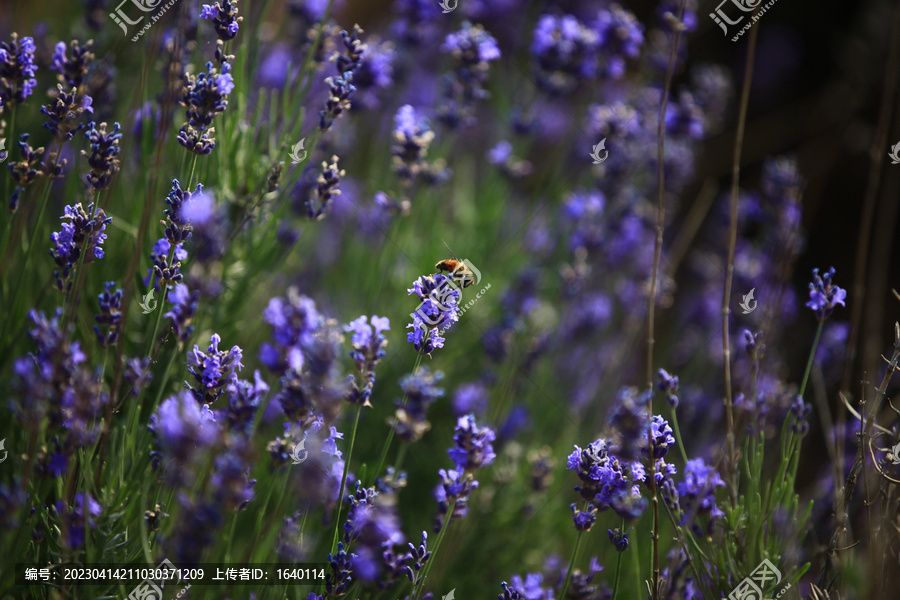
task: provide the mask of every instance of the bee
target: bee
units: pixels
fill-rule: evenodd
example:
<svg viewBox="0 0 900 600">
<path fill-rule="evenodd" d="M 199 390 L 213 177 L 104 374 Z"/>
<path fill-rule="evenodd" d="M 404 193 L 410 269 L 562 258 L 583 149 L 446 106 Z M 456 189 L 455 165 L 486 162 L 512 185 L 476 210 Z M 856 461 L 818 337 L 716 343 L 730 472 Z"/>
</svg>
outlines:
<svg viewBox="0 0 900 600">
<path fill-rule="evenodd" d="M 457 258 L 451 251 L 450 253 L 452 258 L 443 260 L 439 262 L 435 265 L 435 269 L 439 272 L 446 272 L 450 273 L 449 278 L 464 288 L 473 285 L 476 281 L 475 275 L 469 267 L 462 261 Z"/>
</svg>

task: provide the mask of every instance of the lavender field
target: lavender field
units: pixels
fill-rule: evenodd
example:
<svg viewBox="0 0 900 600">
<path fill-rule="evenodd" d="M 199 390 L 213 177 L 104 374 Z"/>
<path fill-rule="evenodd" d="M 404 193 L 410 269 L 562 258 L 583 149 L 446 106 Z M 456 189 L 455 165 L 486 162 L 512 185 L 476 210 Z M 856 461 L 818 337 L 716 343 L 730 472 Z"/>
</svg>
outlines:
<svg viewBox="0 0 900 600">
<path fill-rule="evenodd" d="M 897 600 L 900 596 L 900 264 L 896 237 L 900 199 L 900 3 L 776 0 L 213 0 L 2 0 L 0 21 L 0 600 L 713 600 Z"/>
</svg>

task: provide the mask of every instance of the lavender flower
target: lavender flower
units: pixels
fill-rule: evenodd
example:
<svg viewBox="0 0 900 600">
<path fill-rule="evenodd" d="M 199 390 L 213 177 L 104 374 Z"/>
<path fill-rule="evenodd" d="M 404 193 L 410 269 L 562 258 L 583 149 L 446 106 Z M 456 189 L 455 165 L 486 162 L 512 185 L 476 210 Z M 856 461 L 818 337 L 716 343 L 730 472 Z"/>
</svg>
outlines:
<svg viewBox="0 0 900 600">
<path fill-rule="evenodd" d="M 395 416 L 390 422 L 399 439 L 411 443 L 419 440 L 431 427 L 425 416 L 429 408 L 436 400 L 444 395 L 444 390 L 436 386 L 443 379 L 443 373 L 439 371 L 433 372 L 426 366 L 416 373 L 405 376 L 400 381 L 400 386 L 404 393 L 404 400 L 395 401 L 396 408 Z"/>
<path fill-rule="evenodd" d="M 624 9 L 618 4 L 613 4 L 608 8 L 601 9 L 593 26 L 598 35 L 598 44 L 601 54 L 605 60 L 601 61 L 603 65 L 602 75 L 614 79 L 620 79 L 625 75 L 625 58 L 636 58 L 640 52 L 640 48 L 644 41 L 643 32 L 643 26 L 632 13 Z"/>
<path fill-rule="evenodd" d="M 560 96 L 572 92 L 580 81 L 595 78 L 598 68 L 598 48 L 600 40 L 597 32 L 586 26 L 572 15 L 554 16 L 546 13 L 539 20 L 533 34 L 531 52 L 534 63 L 533 69 L 537 86 L 552 96 Z"/>
<path fill-rule="evenodd" d="M 90 96 L 82 95 L 80 100 L 77 96 L 76 89 L 72 88 L 71 93 L 66 93 L 59 83 L 55 104 L 49 104 L 41 107 L 41 112 L 50 118 L 43 124 L 44 128 L 48 129 L 57 141 L 64 142 L 72 139 L 76 133 L 84 127 L 84 123 L 74 124 L 85 111 L 93 113 Z"/>
<path fill-rule="evenodd" d="M 221 527 L 223 519 L 219 506 L 213 502 L 208 502 L 201 499 L 191 499 L 185 493 L 179 493 L 178 501 L 181 506 L 180 518 L 177 527 L 170 537 L 166 539 L 164 545 L 166 556 L 172 557 L 172 561 L 176 564 L 198 563 L 204 554 L 215 541 L 214 533 Z"/>
<path fill-rule="evenodd" d="M 408 561 L 412 563 L 411 565 L 406 565 L 403 570 L 412 584 L 417 586 L 421 580 L 417 574 L 421 572 L 432 555 L 431 551 L 427 550 L 427 532 L 423 531 L 420 544 L 415 547 L 411 541 L 408 545 L 410 551 L 407 556 Z"/>
<path fill-rule="evenodd" d="M 36 48 L 33 37 L 23 37 L 20 42 L 17 33 L 11 33 L 11 42 L 0 42 L 0 100 L 3 106 L 8 106 L 13 102 L 21 105 L 32 93 L 37 84 L 35 76 L 37 69 L 34 56 Z"/>
<path fill-rule="evenodd" d="M 50 238 L 54 245 L 50 252 L 58 269 L 54 273 L 58 290 L 66 294 L 70 291 L 72 283 L 70 279 L 79 261 L 83 259 L 84 264 L 88 264 L 95 259 L 102 259 L 104 255 L 102 244 L 108 236 L 103 232 L 112 219 L 106 216 L 103 209 L 94 210 L 94 203 L 90 204 L 86 212 L 79 202 L 76 206 L 65 206 L 63 219 L 69 219 L 70 223 L 62 223 L 62 231 L 52 233 Z"/>
<path fill-rule="evenodd" d="M 394 84 L 394 64 L 396 57 L 396 52 L 392 43 L 388 41 L 381 42 L 378 38 L 373 36 L 366 44 L 366 51 L 360 63 L 354 70 L 353 82 L 358 91 L 359 97 L 359 102 L 354 104 L 354 108 L 359 105 L 369 109 L 374 109 L 379 107 L 381 103 L 378 96 L 379 92 L 390 89 Z"/>
<path fill-rule="evenodd" d="M 393 4 L 393 10 L 398 15 L 392 26 L 392 34 L 398 38 L 405 44 L 411 46 L 418 46 L 435 37 L 436 33 L 436 22 L 443 16 L 439 10 L 435 10 L 435 5 L 428 0 L 399 0 Z"/>
<path fill-rule="evenodd" d="M 164 457 L 172 461 L 177 471 L 170 473 L 177 478 L 180 468 L 186 467 L 192 456 L 201 449 L 213 446 L 219 438 L 219 430 L 209 409 L 202 407 L 190 393 L 183 391 L 164 400 L 151 417 L 148 429 L 155 437 Z"/>
<path fill-rule="evenodd" d="M 435 488 L 434 496 L 438 503 L 439 513 L 436 522 L 435 531 L 440 531 L 447 513 L 452 503 L 454 507 L 450 520 L 466 518 L 468 511 L 468 501 L 472 491 L 479 487 L 479 482 L 475 480 L 472 473 L 455 470 L 440 469 L 439 474 L 442 482 Z"/>
<path fill-rule="evenodd" d="M 451 448 L 448 453 L 457 466 L 451 470 L 440 469 L 439 473 L 443 482 L 435 489 L 435 496 L 439 504 L 439 513 L 436 530 L 441 528 L 443 520 L 453 505 L 451 519 L 465 517 L 468 512 L 468 499 L 472 491 L 478 487 L 478 483 L 472 474 L 479 468 L 490 465 L 495 457 L 491 442 L 496 439 L 496 434 L 488 427 L 479 427 L 471 414 L 458 419 L 454 434 L 455 447 Z"/>
<path fill-rule="evenodd" d="M 187 252 L 183 247 L 183 243 L 179 243 L 174 246 L 174 250 L 171 260 L 169 254 L 172 250 L 172 245 L 168 239 L 164 237 L 158 239 L 151 249 L 150 256 L 153 265 L 148 271 L 148 275 L 144 282 L 149 286 L 151 282 L 154 289 L 165 289 L 171 284 L 179 282 L 184 278 L 180 271 L 181 261 L 187 258 Z"/>
<path fill-rule="evenodd" d="M 351 82 L 353 78 L 353 72 L 350 71 L 336 78 L 330 77 L 325 79 L 325 83 L 329 88 L 329 97 L 326 103 L 325 109 L 319 112 L 320 117 L 319 126 L 320 130 L 324 132 L 328 130 L 337 118 L 351 107 L 350 96 L 357 90 Z"/>
<path fill-rule="evenodd" d="M 316 197 L 315 203 L 310 198 L 306 203 L 307 215 L 310 220 L 320 220 L 324 218 L 324 214 L 326 210 L 330 205 L 334 196 L 340 195 L 341 191 L 339 188 L 340 180 L 345 174 L 345 170 L 339 170 L 338 165 L 339 158 L 336 155 L 331 158 L 331 165 L 324 161 L 322 162 L 322 174 L 317 178 Z"/>
<path fill-rule="evenodd" d="M 481 467 L 490 465 L 496 456 L 491 443 L 496 439 L 495 433 L 489 427 L 478 427 L 474 415 L 469 414 L 458 419 L 453 438 L 456 446 L 447 451 L 459 471 L 471 472 Z"/>
<path fill-rule="evenodd" d="M 179 244 L 190 238 L 193 230 L 190 219 L 183 214 L 186 208 L 203 197 L 203 185 L 198 183 L 194 192 L 181 189 L 178 179 L 173 179 L 171 189 L 166 198 L 166 204 L 170 207 L 164 210 L 166 217 L 165 226 L 165 236 L 171 244 Z M 189 216 L 192 209 L 188 209 Z"/>
<path fill-rule="evenodd" d="M 533 165 L 529 161 L 520 159 L 513 155 L 513 145 L 509 142 L 504 140 L 499 142 L 495 147 L 488 151 L 487 156 L 489 162 L 494 165 L 498 166 L 501 172 L 511 179 L 518 179 L 526 177 L 532 173 L 533 169 Z"/>
<path fill-rule="evenodd" d="M 217 334 L 213 334 L 210 339 L 210 344 L 206 353 L 202 352 L 195 344 L 193 351 L 188 354 L 188 371 L 193 375 L 198 388 L 188 385 L 196 400 L 201 404 L 211 404 L 223 394 L 227 385 L 237 383 L 236 371 L 240 370 L 243 366 L 240 361 L 242 357 L 242 349 L 236 345 L 228 351 L 221 351 L 217 348 L 222 338 Z"/>
<path fill-rule="evenodd" d="M 167 300 L 171 305 L 171 309 L 162 316 L 172 319 L 172 325 L 176 338 L 182 343 L 186 342 L 191 336 L 194 330 L 192 322 L 198 306 L 199 292 L 195 290 L 191 292 L 186 285 L 178 283 L 174 286 L 167 296 Z"/>
<path fill-rule="evenodd" d="M 38 176 L 44 174 L 48 167 L 39 159 L 44 152 L 44 147 L 34 149 L 28 144 L 29 134 L 23 132 L 18 143 L 23 160 L 7 165 L 11 176 L 17 187 L 10 199 L 10 211 L 14 213 L 17 211 L 20 197 L 28 186 L 35 181 Z M 63 160 L 57 167 L 56 172 L 60 174 L 67 161 Z"/>
<path fill-rule="evenodd" d="M 678 377 L 670 374 L 663 369 L 659 369 L 658 373 L 659 379 L 658 387 L 666 396 L 667 401 L 672 408 L 677 408 L 678 404 L 678 399 L 677 394 L 679 382 Z"/>
<path fill-rule="evenodd" d="M 96 315 L 95 319 L 98 324 L 94 328 L 95 333 L 100 344 L 103 348 L 113 345 L 117 340 L 121 324 L 122 317 L 121 312 L 122 290 L 117 290 L 113 291 L 115 287 L 115 282 L 106 282 L 104 285 L 105 291 L 100 294 L 98 299 L 100 310 L 100 314 Z M 103 325 L 106 332 L 101 332 L 99 325 Z"/>
<path fill-rule="evenodd" d="M 239 25 L 243 18 L 237 16 L 238 10 L 236 6 L 237 0 L 220 0 L 213 5 L 203 4 L 199 18 L 211 20 L 215 28 L 217 35 L 220 40 L 227 41 L 236 37 L 239 29 Z"/>
<path fill-rule="evenodd" d="M 220 70 L 213 67 L 213 62 L 208 62 L 206 72 L 197 75 L 185 74 L 183 93 L 180 103 L 186 108 L 186 122 L 179 131 L 178 140 L 181 145 L 198 155 L 209 154 L 215 146 L 215 138 L 211 137 L 215 130 L 211 125 L 214 118 L 226 110 L 228 103 L 227 98 L 235 86 L 230 70 L 230 63 L 222 62 Z"/>
<path fill-rule="evenodd" d="M 227 510 L 235 512 L 243 510 L 254 497 L 253 487 L 257 481 L 249 479 L 251 447 L 244 438 L 229 447 L 223 453 L 217 454 L 214 464 L 214 468 L 210 481 L 216 506 L 223 507 Z"/>
<path fill-rule="evenodd" d="M 305 424 L 320 418 L 329 424 L 336 416 L 347 393 L 343 381 L 338 379 L 336 370 L 338 358 L 342 353 L 342 336 L 335 322 L 321 317 L 312 300 L 300 294 L 296 288 L 288 288 L 286 298 L 272 298 L 263 314 L 264 320 L 272 326 L 274 343 L 264 343 L 260 349 L 260 361 L 281 378 L 281 390 L 273 397 L 291 422 Z"/>
<path fill-rule="evenodd" d="M 383 548 L 406 543 L 406 539 L 400 528 L 400 520 L 396 510 L 396 499 L 391 492 L 378 492 L 373 488 L 363 489 L 358 481 L 356 493 L 348 496 L 351 506 L 344 528 L 344 541 L 349 545 L 352 541 L 355 554 L 352 561 L 354 574 L 363 582 L 372 582 L 381 577 Z"/>
<path fill-rule="evenodd" d="M 824 321 L 830 317 L 835 306 L 839 304 L 845 307 L 845 301 L 847 294 L 845 290 L 831 283 L 836 270 L 832 267 L 821 277 L 819 273 L 819 269 L 813 269 L 813 281 L 809 286 L 809 291 L 810 299 L 805 305 L 815 312 L 816 316 L 819 321 Z"/>
<path fill-rule="evenodd" d="M 124 375 L 125 379 L 132 387 L 131 392 L 133 396 L 137 397 L 140 393 L 141 388 L 148 386 L 153 377 L 153 373 L 150 369 L 151 361 L 149 357 L 143 357 L 139 358 L 130 358 L 125 361 L 125 371 Z"/>
<path fill-rule="evenodd" d="M 650 401 L 650 395 L 644 392 L 640 392 L 635 388 L 624 388 L 619 391 L 608 422 L 615 432 L 615 444 L 612 450 L 616 455 L 627 460 L 637 460 L 641 455 L 641 449 L 646 447 L 647 441 L 647 406 Z"/>
<path fill-rule="evenodd" d="M 354 72 L 360 66 L 363 56 L 367 50 L 367 45 L 362 42 L 358 37 L 364 32 L 358 25 L 354 25 L 352 33 L 343 30 L 340 34 L 345 50 L 345 54 L 340 54 L 336 53 L 331 59 L 336 65 L 339 74 L 343 75 L 349 72 Z"/>
<path fill-rule="evenodd" d="M 632 519 L 640 515 L 646 507 L 646 501 L 641 498 L 638 484 L 646 479 L 644 468 L 640 462 L 623 460 L 610 452 L 610 446 L 607 440 L 601 438 L 591 443 L 585 450 L 575 445 L 575 451 L 568 456 L 566 469 L 575 471 L 583 484 L 574 488 L 582 497 L 601 512 L 611 508 L 623 518 Z M 586 517 L 583 513 L 576 511 L 574 515 L 576 526 L 583 525 Z"/>
<path fill-rule="evenodd" d="M 434 349 L 443 347 L 444 338 L 440 334 L 458 319 L 460 291 L 452 283 L 451 279 L 442 274 L 436 274 L 422 277 L 413 282 L 413 287 L 408 289 L 408 295 L 416 294 L 421 301 L 420 305 L 412 315 L 414 321 L 406 327 L 414 330 L 408 334 L 407 342 L 412 342 L 417 352 L 429 355 Z"/>
<path fill-rule="evenodd" d="M 578 531 L 589 531 L 596 522 L 598 510 L 597 507 L 590 503 L 584 511 L 577 509 L 575 503 L 571 503 L 570 508 L 572 509 L 575 528 Z"/>
<path fill-rule="evenodd" d="M 685 466 L 684 481 L 677 485 L 679 500 L 685 513 L 680 524 L 684 525 L 689 515 L 693 518 L 700 515 L 708 515 L 710 519 L 710 526 L 715 519 L 723 517 L 724 513 L 717 506 L 715 500 L 715 491 L 717 487 L 725 487 L 724 482 L 714 467 L 708 466 L 702 458 L 689 460 Z"/>
<path fill-rule="evenodd" d="M 61 84 L 68 88 L 75 88 L 80 93 L 91 64 L 95 57 L 93 53 L 93 39 L 81 46 L 78 40 L 72 40 L 71 45 L 72 58 L 68 58 L 68 48 L 66 43 L 61 41 L 56 44 L 53 54 L 50 69 L 58 72 L 57 76 Z"/>
<path fill-rule="evenodd" d="M 353 570 L 353 561 L 357 555 L 348 553 L 343 542 L 338 542 L 337 552 L 328 556 L 331 572 L 325 575 L 325 585 L 326 595 L 330 598 L 335 598 L 345 594 L 353 580 L 352 576 Z"/>
<path fill-rule="evenodd" d="M 443 102 L 438 111 L 440 120 L 452 128 L 471 125 L 474 121 L 474 106 L 476 101 L 490 97 L 484 86 L 487 82 L 489 62 L 500 58 L 500 51 L 494 38 L 480 25 L 473 25 L 466 20 L 460 30 L 447 36 L 441 50 L 450 53 L 456 62 L 454 70 L 443 79 Z"/>
<path fill-rule="evenodd" d="M 675 135 L 687 136 L 695 140 L 702 140 L 704 133 L 704 113 L 702 108 L 696 101 L 693 95 L 688 90 L 681 90 L 676 98 L 670 101 L 665 120 L 666 131 Z"/>
<path fill-rule="evenodd" d="M 85 181 L 91 186 L 93 194 L 108 186 L 113 175 L 119 171 L 119 161 L 118 156 L 120 152 L 119 141 L 121 137 L 119 124 L 115 123 L 112 132 L 108 134 L 106 129 L 107 123 L 101 123 L 98 128 L 93 121 L 89 125 L 90 130 L 85 133 L 85 137 L 91 140 L 91 152 L 81 151 L 82 155 L 88 157 L 88 162 L 92 169 L 85 177 Z"/>
<path fill-rule="evenodd" d="M 792 431 L 801 435 L 805 435 L 809 429 L 809 424 L 806 418 L 812 409 L 811 405 L 804 402 L 802 396 L 797 395 L 791 403 L 789 407 L 789 414 L 792 419 L 791 424 Z"/>
<path fill-rule="evenodd" d="M 379 317 L 374 314 L 371 318 L 371 326 L 367 322 L 367 316 L 362 316 L 345 326 L 345 331 L 354 333 L 351 340 L 354 349 L 349 353 L 355 362 L 360 379 L 358 384 L 353 374 L 349 376 L 350 387 L 347 398 L 351 403 L 371 406 L 369 400 L 374 386 L 375 376 L 374 369 L 376 365 L 386 354 L 385 349 L 387 342 L 383 332 L 391 329 L 388 317 Z"/>
<path fill-rule="evenodd" d="M 628 537 L 627 532 L 620 532 L 619 528 L 613 529 L 607 529 L 610 540 L 616 548 L 617 552 L 624 552 L 628 547 Z"/>
<path fill-rule="evenodd" d="M 74 497 L 72 507 L 68 508 L 62 499 L 56 502 L 56 509 L 61 515 L 65 515 L 65 520 L 68 524 L 67 532 L 69 547 L 74 548 L 80 548 L 84 546 L 85 540 L 85 524 L 92 528 L 96 526 L 95 518 L 102 513 L 102 507 L 90 494 L 78 493 Z"/>
<path fill-rule="evenodd" d="M 413 107 L 407 104 L 399 109 L 394 118 L 395 126 L 393 133 L 395 144 L 392 148 L 393 159 L 393 169 L 404 187 L 411 187 L 418 177 L 428 170 L 428 165 L 425 159 L 429 147 L 434 138 L 434 134 L 425 118 L 418 115 Z"/>
</svg>

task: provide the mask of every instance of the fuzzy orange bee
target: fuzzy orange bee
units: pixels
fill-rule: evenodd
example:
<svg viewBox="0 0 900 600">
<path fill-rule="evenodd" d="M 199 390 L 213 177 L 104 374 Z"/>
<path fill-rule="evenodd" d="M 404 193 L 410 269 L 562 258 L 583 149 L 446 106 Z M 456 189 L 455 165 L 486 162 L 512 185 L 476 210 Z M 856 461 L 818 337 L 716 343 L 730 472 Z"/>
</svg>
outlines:
<svg viewBox="0 0 900 600">
<path fill-rule="evenodd" d="M 435 269 L 439 272 L 447 272 L 451 274 L 448 277 L 463 288 L 473 285 L 476 281 L 475 275 L 465 262 L 461 261 L 451 252 L 452 258 L 443 260 L 439 262 L 435 265 Z"/>
</svg>

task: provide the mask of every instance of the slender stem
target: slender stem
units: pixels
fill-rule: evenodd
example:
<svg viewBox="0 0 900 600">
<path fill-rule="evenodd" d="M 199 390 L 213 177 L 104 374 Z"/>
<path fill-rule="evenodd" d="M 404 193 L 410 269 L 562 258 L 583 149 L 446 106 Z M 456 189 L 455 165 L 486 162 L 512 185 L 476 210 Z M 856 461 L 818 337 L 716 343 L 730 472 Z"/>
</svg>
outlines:
<svg viewBox="0 0 900 600">
<path fill-rule="evenodd" d="M 685 464 L 688 462 L 688 459 L 681 434 L 677 418 L 677 412 L 675 407 L 672 407 L 671 411 L 672 415 L 672 422 L 675 434 L 678 447 L 683 460 L 684 460 Z"/>
<path fill-rule="evenodd" d="M 167 297 L 168 289 L 168 285 L 162 285 L 163 292 L 158 305 L 158 309 L 152 333 L 148 341 L 148 346 L 145 355 L 148 356 L 152 356 L 155 343 L 164 310 L 163 307 Z"/>
<path fill-rule="evenodd" d="M 48 175 L 47 180 L 42 197 L 38 205 L 38 212 L 35 221 L 34 229 L 31 237 L 28 241 L 28 246 L 26 250 L 22 268 L 16 285 L 13 294 L 13 299 L 9 306 L 12 311 L 16 311 L 19 295 L 23 287 L 24 278 L 29 271 L 30 262 L 34 249 L 38 244 L 38 240 L 37 236 L 40 230 L 41 221 L 47 205 L 52 185 L 53 178 Z M 60 142 L 57 147 L 56 159 L 50 169 L 50 173 L 55 169 L 62 146 Z"/>
<path fill-rule="evenodd" d="M 190 171 L 188 179 L 188 184 L 186 190 L 188 192 L 193 184 L 193 179 L 195 171 L 197 160 L 197 155 L 195 153 L 192 157 Z"/>
<path fill-rule="evenodd" d="M 570 560 L 565 579 L 561 588 L 560 593 L 559 600 L 563 600 L 566 596 L 567 589 L 570 581 L 572 572 L 577 559 L 577 557 L 584 531 L 579 530 Z"/>
<path fill-rule="evenodd" d="M 341 511 L 344 499 L 344 491 L 351 458 L 355 441 L 362 406 L 360 403 L 357 408 L 350 440 L 350 445 L 345 460 L 342 479 L 339 494 L 337 510 L 334 529 L 333 539 L 331 549 L 332 554 L 336 552 L 338 539 L 338 533 L 340 526 Z"/>
<path fill-rule="evenodd" d="M 10 232 L 13 219 L 13 215 L 9 215 L 5 225 L 2 240 L 0 243 L 0 256 L 4 256 Z M 15 129 L 16 105 L 14 102 L 10 109 L 10 131 L 8 137 L 15 146 Z M 9 202 L 10 195 L 9 188 L 10 182 L 12 178 L 8 177 L 4 184 L 4 192 L 3 203 Z M 11 154 L 11 149 L 7 152 Z"/>
<path fill-rule="evenodd" d="M 611 600 L 616 600 L 620 579 L 623 552 L 617 552 L 617 558 L 614 579 L 614 583 Z M 620 531 L 622 535 L 626 535 L 625 519 L 622 519 L 621 524 Z"/>
<path fill-rule="evenodd" d="M 394 432 L 393 427 L 389 427 L 389 431 L 381 452 L 377 468 L 372 475 L 373 480 L 378 477 L 384 467 L 387 454 L 393 438 Z M 413 371 L 414 376 L 417 372 L 422 360 L 422 355 L 420 354 L 417 358 Z M 407 395 L 405 392 L 401 402 L 401 407 L 405 406 Z"/>
<path fill-rule="evenodd" d="M 817 348 L 824 325 L 824 320 L 820 320 L 808 360 L 806 368 L 800 388 L 799 395 L 803 398 L 806 387 L 814 360 Z"/>
<path fill-rule="evenodd" d="M 857 347 L 865 302 L 865 278 L 868 273 L 867 264 L 878 193 L 881 184 L 884 159 L 883 149 L 887 146 L 887 138 L 896 108 L 895 96 L 898 85 L 900 66 L 900 5 L 895 5 L 890 36 L 890 46 L 883 76 L 884 84 L 880 101 L 877 127 L 874 129 L 869 154 L 871 160 L 858 232 L 858 238 L 854 268 L 854 279 L 852 287 L 849 292 L 848 307 L 851 311 L 850 327 L 844 358 L 844 366 L 840 391 L 848 393 L 854 365 L 856 364 Z M 843 417 L 842 410 L 839 414 Z"/>
<path fill-rule="evenodd" d="M 722 326 L 724 381 L 726 400 L 726 411 L 728 466 L 730 477 L 730 488 L 733 504 L 737 505 L 738 494 L 733 405 L 730 360 L 731 356 L 729 332 L 729 316 L 737 237 L 737 222 L 741 157 L 749 102 L 749 95 L 754 67 L 758 33 L 760 28 L 752 28 L 750 33 L 734 147 L 732 169 L 730 219 L 728 256 L 722 306 Z M 757 8 L 753 16 L 759 12 Z"/>
<path fill-rule="evenodd" d="M 664 160 L 665 120 L 670 89 L 674 74 L 675 62 L 682 28 L 676 27 L 672 46 L 669 54 L 658 119 L 657 160 L 657 181 L 658 185 L 656 237 L 654 247 L 654 255 L 648 302 L 647 331 L 647 368 L 646 379 L 649 396 L 647 408 L 649 424 L 652 417 L 653 363 L 656 295 L 665 221 L 665 164 Z M 657 487 L 655 477 L 656 462 L 653 456 L 653 442 L 651 430 L 648 426 L 648 448 L 653 515 L 652 548 L 652 566 L 653 588 L 651 594 L 652 600 L 658 600 L 660 570 L 659 565 L 659 513 Z M 686 0 L 680 1 L 679 19 L 683 19 Z"/>
<path fill-rule="evenodd" d="M 417 600 L 422 589 L 425 584 L 428 575 L 435 560 L 439 548 L 451 523 L 457 501 L 454 499 L 451 503 L 446 514 L 430 557 L 425 565 L 422 575 L 414 587 L 413 592 L 411 596 L 411 600 Z"/>
<path fill-rule="evenodd" d="M 637 527 L 635 526 L 632 531 L 633 534 L 630 543 L 634 550 L 632 564 L 633 572 L 635 580 L 635 591 L 636 597 L 641 598 L 645 597 L 641 590 L 640 563 L 640 556 L 638 548 L 638 542 Z"/>
</svg>

